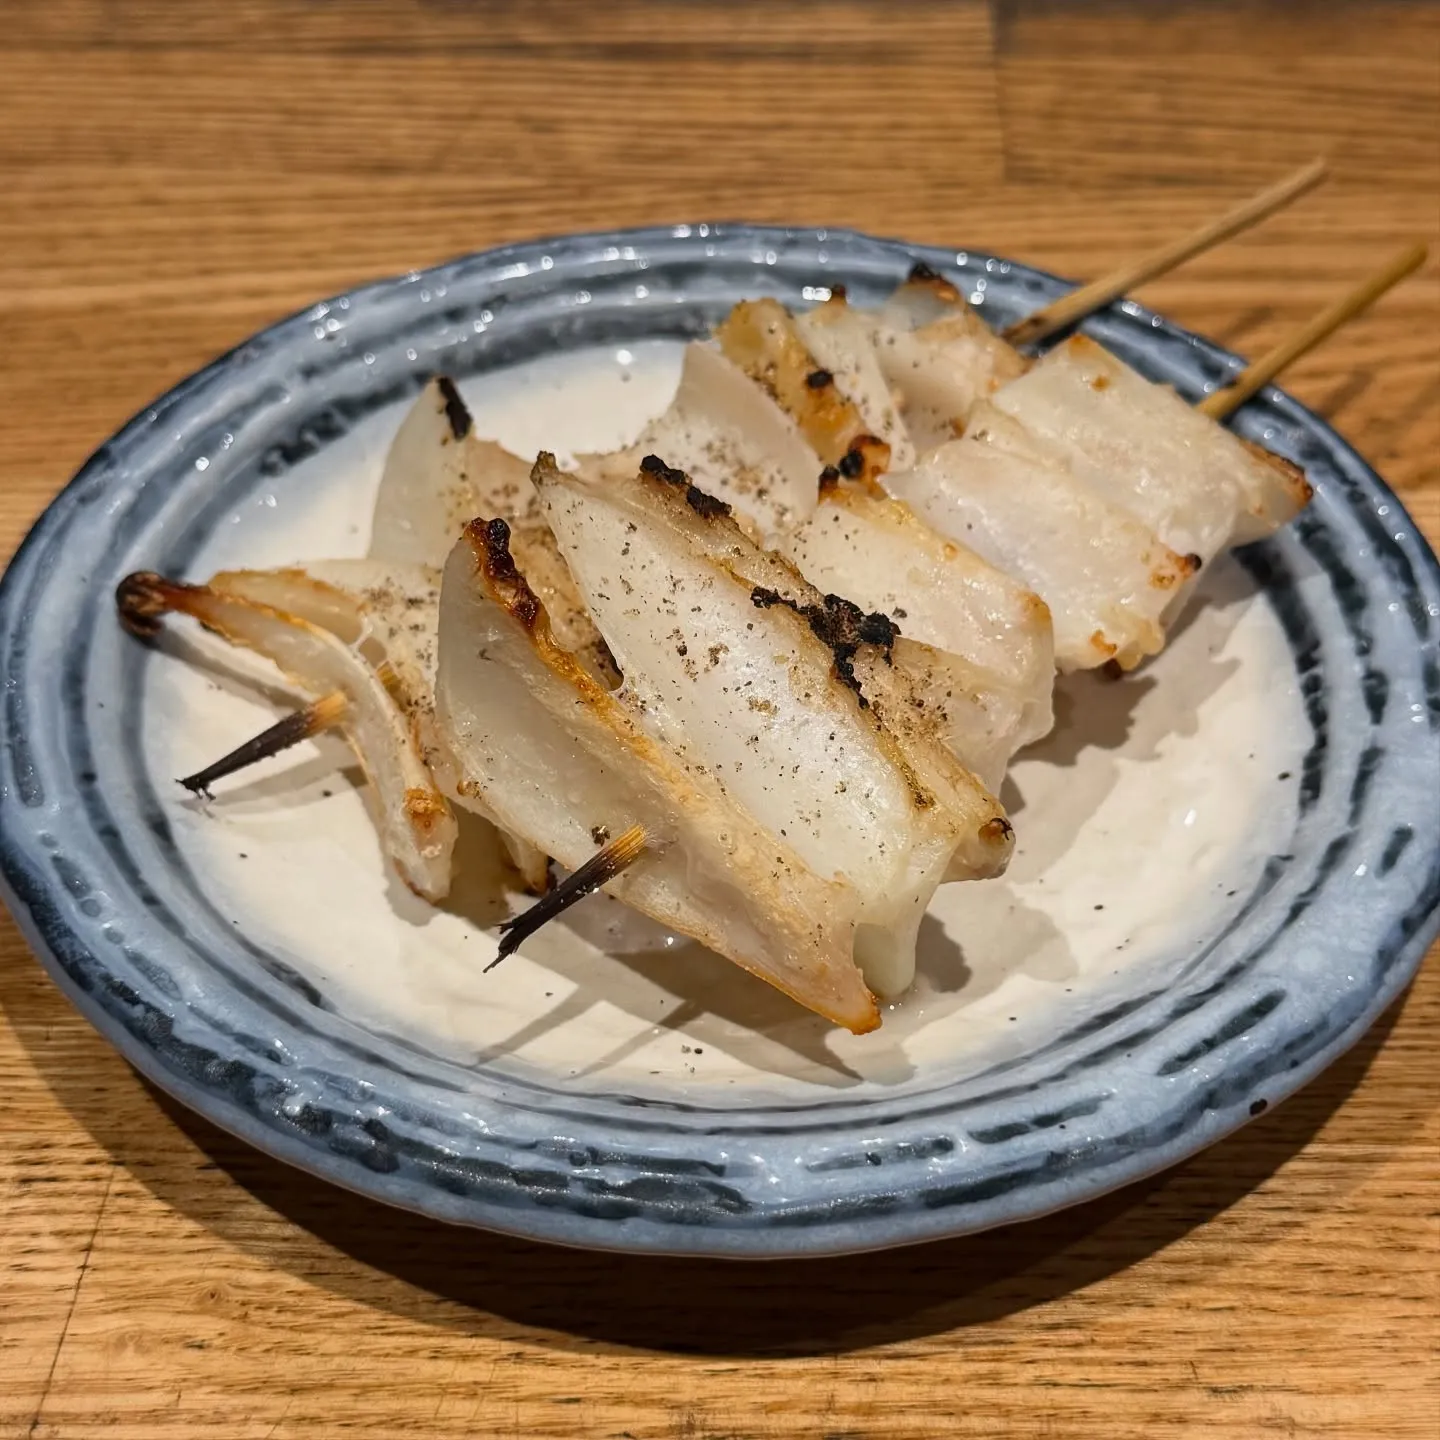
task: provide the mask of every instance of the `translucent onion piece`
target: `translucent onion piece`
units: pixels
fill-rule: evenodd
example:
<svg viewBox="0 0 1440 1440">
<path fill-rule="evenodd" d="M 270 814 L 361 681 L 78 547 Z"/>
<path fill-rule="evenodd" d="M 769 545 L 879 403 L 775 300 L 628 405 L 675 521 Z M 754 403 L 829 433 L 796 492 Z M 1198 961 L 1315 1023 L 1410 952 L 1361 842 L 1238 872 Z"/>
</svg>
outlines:
<svg viewBox="0 0 1440 1440">
<path fill-rule="evenodd" d="M 530 464 L 491 442 L 475 438 L 472 419 L 452 381 L 440 376 L 428 383 L 397 432 L 387 456 L 374 509 L 370 554 L 377 559 L 441 567 L 464 525 L 478 514 L 499 515 L 515 521 L 534 514 L 534 497 L 529 481 Z"/>
<path fill-rule="evenodd" d="M 1205 564 L 1230 543 L 1270 533 L 1293 517 L 1309 498 L 1309 488 L 1292 466 L 1252 447 L 1184 402 L 1171 388 L 1151 383 L 1086 336 L 1074 336 L 1048 353 L 1025 375 L 996 391 L 992 403 L 1023 426 L 1028 436 L 1102 498 L 1129 511 L 1179 554 L 1195 554 Z"/>
<path fill-rule="evenodd" d="M 595 678 L 612 685 L 618 681 L 611 661 L 578 596 L 538 511 L 528 462 L 474 435 L 471 416 L 453 383 L 443 376 L 428 383 L 399 429 L 388 454 L 374 510 L 370 556 L 377 561 L 432 567 L 438 574 L 463 528 L 475 517 L 504 518 L 512 529 L 512 547 L 548 611 L 560 642 L 577 653 Z"/>
<path fill-rule="evenodd" d="M 610 838 L 637 822 L 645 827 L 650 845 L 639 859 L 605 889 L 673 930 L 692 936 L 836 1023 L 861 1033 L 879 1024 L 878 1009 L 851 957 L 856 905 L 849 887 L 816 876 L 789 845 L 761 830 L 706 771 L 679 762 L 646 731 L 634 700 L 598 686 L 553 639 L 545 613 L 510 559 L 504 522 L 475 523 L 451 554 L 442 590 L 437 701 L 441 729 L 463 770 L 462 785 L 473 789 L 501 822 L 574 871 Z"/>
<path fill-rule="evenodd" d="M 784 539 L 784 550 L 819 590 L 842 593 L 865 608 L 891 614 L 907 637 L 958 654 L 979 670 L 995 675 L 998 683 L 1029 693 L 1036 708 L 1036 723 L 1048 727 L 1049 697 L 1054 665 L 1051 617 L 1043 599 L 958 540 L 949 539 L 919 518 L 912 509 L 875 488 L 842 482 L 826 486 L 813 520 Z"/>
<path fill-rule="evenodd" d="M 1064 670 L 1089 668 L 1114 660 L 1128 668 L 1164 647 L 1163 614 L 1195 571 L 1196 563 L 1169 550 L 1150 529 L 1076 480 L 1067 469 L 1038 452 L 1014 422 L 982 401 L 975 409 L 967 436 L 928 453 L 912 470 L 885 475 L 885 487 L 943 533 L 968 546 L 1037 593 L 1052 612 L 1057 663 Z"/>
<path fill-rule="evenodd" d="M 794 421 L 767 393 L 713 346 L 693 342 L 686 347 L 678 391 L 666 412 L 647 427 L 633 446 L 611 455 L 594 458 L 594 465 L 602 476 L 633 475 L 645 455 L 654 453 L 670 466 L 686 471 L 702 489 L 723 499 L 754 522 L 760 534 L 767 537 L 805 519 L 815 509 L 816 481 L 823 464 Z M 527 579 L 532 574 L 522 560 Z"/>
<path fill-rule="evenodd" d="M 335 634 L 281 609 L 203 586 L 184 585 L 155 576 L 135 576 L 122 586 L 121 607 L 134 627 L 136 616 L 151 620 L 167 610 L 187 614 L 230 643 L 250 649 L 273 662 L 296 685 L 314 699 L 339 690 L 349 700 L 341 727 L 374 790 L 382 845 L 405 883 L 424 898 L 437 901 L 449 892 L 456 825 L 448 803 L 436 787 L 416 745 L 409 722 L 376 673 L 358 651 Z"/>
<path fill-rule="evenodd" d="M 412 738 L 437 787 L 449 798 L 489 820 L 494 819 L 456 786 L 454 762 L 435 725 L 435 701 L 440 573 L 428 567 L 368 559 L 310 562 L 306 569 L 224 572 L 212 578 L 210 587 L 289 611 L 357 645 L 373 664 L 387 662 L 395 679 L 389 689 L 409 720 Z M 542 892 L 549 883 L 549 858 L 518 835 L 500 829 L 498 837 L 528 891 Z"/>
<path fill-rule="evenodd" d="M 855 952 L 871 988 L 888 995 L 904 990 L 913 978 L 915 929 L 937 884 L 956 869 L 973 874 L 996 874 L 1009 856 L 1009 828 L 997 803 L 955 759 L 935 730 L 922 727 L 899 673 L 891 672 L 882 702 L 860 695 L 852 667 L 861 649 L 880 654 L 894 639 L 889 622 L 825 600 L 783 561 L 754 547 L 718 504 L 675 472 L 646 474 L 598 487 L 547 466 L 542 458 L 534 475 L 552 527 L 592 613 L 615 654 L 645 729 L 691 767 L 711 777 L 773 836 L 793 846 L 811 871 L 848 880 L 861 897 Z M 904 728 L 891 728 L 881 717 L 907 707 Z"/>
<path fill-rule="evenodd" d="M 738 303 L 714 333 L 724 356 L 767 391 L 796 424 L 825 465 L 839 465 L 863 439 L 872 435 L 855 403 L 842 391 L 835 378 L 811 353 L 796 328 L 795 321 L 777 300 L 765 299 Z M 884 442 L 861 450 L 866 475 L 876 474 L 890 463 Z"/>
<path fill-rule="evenodd" d="M 990 329 L 954 286 L 922 265 L 871 318 L 873 344 L 885 379 L 902 397 L 904 417 L 917 446 L 926 450 L 961 434 L 974 404 L 992 394 L 998 387 L 1024 373 L 1028 361 Z"/>
<path fill-rule="evenodd" d="M 1054 643 L 1049 610 L 1038 596 L 964 546 L 937 533 L 905 505 L 863 485 L 843 482 L 826 486 L 814 518 L 781 542 L 782 550 L 813 585 L 894 618 L 906 639 L 921 646 L 896 652 L 911 658 L 933 703 L 943 703 L 952 748 L 994 790 L 1015 751 L 1050 731 L 1053 720 Z"/>
<path fill-rule="evenodd" d="M 871 324 L 867 316 L 850 308 L 843 297 L 836 296 L 793 319 L 796 332 L 818 364 L 832 374 L 841 391 L 855 405 L 866 430 L 889 445 L 889 465 L 894 468 L 909 468 L 915 461 L 915 449 L 905 423 L 897 409 L 873 341 Z"/>
</svg>

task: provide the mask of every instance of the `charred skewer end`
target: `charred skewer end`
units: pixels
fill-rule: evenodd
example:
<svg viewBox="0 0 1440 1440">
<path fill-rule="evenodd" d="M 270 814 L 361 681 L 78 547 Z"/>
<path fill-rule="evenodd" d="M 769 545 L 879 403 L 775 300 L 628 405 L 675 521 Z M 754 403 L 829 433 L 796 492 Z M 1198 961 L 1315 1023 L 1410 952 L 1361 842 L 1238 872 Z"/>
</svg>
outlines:
<svg viewBox="0 0 1440 1440">
<path fill-rule="evenodd" d="M 499 926 L 501 939 L 496 959 L 485 967 L 486 973 L 495 967 L 542 927 L 622 873 L 643 854 L 649 843 L 649 836 L 644 826 L 637 824 L 630 827 L 526 911 Z"/>
<path fill-rule="evenodd" d="M 349 708 L 349 700 L 343 691 L 335 691 L 284 717 L 204 769 L 179 780 L 180 784 L 193 794 L 212 799 L 211 787 L 214 782 L 279 753 L 340 723 Z"/>
<path fill-rule="evenodd" d="M 152 638 L 159 633 L 161 617 L 174 608 L 174 598 L 177 588 L 176 584 L 155 572 L 141 571 L 126 576 L 118 585 L 116 591 L 116 603 L 121 622 L 130 633 L 140 638 Z"/>
</svg>

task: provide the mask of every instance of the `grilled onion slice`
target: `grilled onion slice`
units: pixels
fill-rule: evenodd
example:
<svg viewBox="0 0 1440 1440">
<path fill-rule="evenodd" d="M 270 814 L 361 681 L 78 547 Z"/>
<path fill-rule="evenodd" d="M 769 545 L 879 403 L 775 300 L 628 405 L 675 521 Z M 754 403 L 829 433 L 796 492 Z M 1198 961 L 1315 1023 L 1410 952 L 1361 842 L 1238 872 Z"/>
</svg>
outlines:
<svg viewBox="0 0 1440 1440">
<path fill-rule="evenodd" d="M 870 315 L 874 347 L 885 379 L 902 397 L 905 419 L 917 446 L 926 450 L 960 435 L 975 403 L 991 395 L 998 387 L 1024 373 L 1029 362 L 991 329 L 952 284 L 923 265 L 916 267 L 880 310 Z"/>
<path fill-rule="evenodd" d="M 914 463 L 916 452 L 909 431 L 896 406 L 875 346 L 872 325 L 864 314 L 851 309 L 843 294 L 837 294 L 813 309 L 794 316 L 795 331 L 817 363 L 834 378 L 835 383 L 856 408 L 866 431 L 889 446 L 889 466 L 905 469 Z"/>
<path fill-rule="evenodd" d="M 513 550 L 546 608 L 556 635 L 603 684 L 617 683 L 614 667 L 573 586 L 540 514 L 529 474 L 532 465 L 494 443 L 475 437 L 471 416 L 453 382 L 443 376 L 429 382 L 403 422 L 389 450 L 374 509 L 370 557 L 383 563 L 442 568 L 462 529 L 477 515 L 504 518 L 511 528 Z"/>
<path fill-rule="evenodd" d="M 524 835 L 568 869 L 577 870 L 613 837 L 641 824 L 647 836 L 646 850 L 604 888 L 658 921 L 695 938 L 838 1024 L 860 1033 L 879 1025 L 878 1008 L 851 956 L 857 900 L 851 887 L 816 875 L 789 843 L 758 825 L 707 769 L 676 757 L 648 731 L 638 697 L 600 687 L 553 638 L 546 613 L 513 563 L 504 521 L 474 522 L 456 546 L 445 570 L 440 613 L 437 717 L 460 770 L 460 787 L 478 796 L 505 827 Z"/>
<path fill-rule="evenodd" d="M 437 787 L 450 799 L 492 821 L 492 817 L 457 788 L 452 758 L 435 725 L 435 687 L 440 573 L 424 566 L 359 559 L 312 562 L 304 569 L 222 572 L 211 579 L 210 588 L 282 609 L 330 631 L 387 670 L 389 692 L 404 711 L 415 744 Z M 499 838 L 528 891 L 541 893 L 549 883 L 548 857 L 520 836 L 500 828 Z"/>
<path fill-rule="evenodd" d="M 1188 405 L 1167 386 L 1151 383 L 1088 337 L 1076 335 L 1045 355 L 1027 374 L 995 391 L 993 405 L 1024 427 L 1029 439 L 1068 467 L 1078 480 L 1107 501 L 1130 512 L 1179 554 L 1196 554 L 1206 564 L 1226 546 L 1267 535 L 1295 516 L 1308 500 L 1311 491 L 1295 467 L 1247 443 Z"/>
<path fill-rule="evenodd" d="M 825 465 L 846 465 L 856 477 L 877 475 L 889 465 L 889 447 L 871 431 L 856 403 L 844 392 L 837 379 L 809 350 L 793 318 L 777 300 L 765 299 L 738 303 L 714 333 L 724 356 L 759 385 L 790 415 Z"/>
<path fill-rule="evenodd" d="M 767 393 L 715 347 L 697 342 L 686 346 L 678 390 L 668 409 L 647 427 L 633 446 L 609 455 L 590 458 L 589 462 L 602 476 L 632 476 L 644 455 L 655 452 L 691 475 L 702 489 L 723 499 L 754 521 L 760 535 L 768 538 L 803 521 L 814 509 L 821 461 L 792 418 Z"/>
<path fill-rule="evenodd" d="M 339 723 L 374 791 L 382 843 L 400 876 L 418 894 L 434 902 L 448 894 L 456 829 L 453 814 L 422 759 L 408 721 L 379 676 L 358 650 L 330 631 L 283 609 L 208 586 L 187 584 L 144 571 L 122 581 L 117 597 L 122 619 L 135 634 L 153 634 L 164 613 L 185 613 L 230 643 L 267 657 L 299 688 L 314 699 L 341 691 L 349 702 Z"/>
<path fill-rule="evenodd" d="M 955 732 L 952 747 L 992 790 L 997 789 L 1014 751 L 1048 733 L 1053 721 L 1054 644 L 1050 613 L 1043 600 L 965 546 L 944 537 L 876 486 L 833 478 L 824 486 L 815 516 L 781 541 L 781 548 L 811 584 L 824 592 L 842 593 L 865 609 L 893 617 L 904 636 L 920 645 L 901 651 L 902 664 L 923 676 L 923 686 L 948 713 Z M 942 654 L 920 657 L 922 646 Z"/>
<path fill-rule="evenodd" d="M 975 407 L 967 436 L 930 451 L 913 470 L 885 475 L 884 487 L 943 533 L 968 546 L 1040 595 L 1052 613 L 1057 663 L 1062 670 L 1090 668 L 1114 660 L 1128 669 L 1164 647 L 1164 615 L 1198 567 L 1198 560 L 1171 552 L 1153 531 L 1076 480 L 1069 470 L 1039 451 L 1015 422 L 983 401 Z"/>
<path fill-rule="evenodd" d="M 717 501 L 653 458 L 631 479 L 596 485 L 560 472 L 542 455 L 533 476 L 557 540 L 626 680 L 624 691 L 646 732 L 694 770 L 707 776 L 813 872 L 845 881 L 860 897 L 854 952 L 872 989 L 885 996 L 901 992 L 913 979 L 915 930 L 941 879 L 994 875 L 1008 860 L 1011 833 L 1000 806 L 950 751 L 893 659 L 894 623 L 813 589 L 784 560 L 753 545 Z M 870 694 L 856 678 L 860 664 L 869 664 L 877 679 Z"/>
<path fill-rule="evenodd" d="M 477 514 L 504 515 L 514 522 L 534 513 L 534 495 L 528 479 L 529 464 L 490 441 L 481 440 L 473 433 L 473 420 L 452 380 L 442 376 L 429 381 L 405 418 L 388 451 L 374 509 L 370 555 L 377 560 L 441 567 L 465 524 Z"/>
</svg>

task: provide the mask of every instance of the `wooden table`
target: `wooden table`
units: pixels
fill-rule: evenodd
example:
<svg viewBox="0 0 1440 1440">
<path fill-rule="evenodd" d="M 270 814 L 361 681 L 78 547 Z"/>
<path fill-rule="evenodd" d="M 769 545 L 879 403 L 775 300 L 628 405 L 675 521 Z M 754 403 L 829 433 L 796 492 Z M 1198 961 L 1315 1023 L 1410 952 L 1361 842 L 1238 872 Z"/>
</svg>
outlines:
<svg viewBox="0 0 1440 1440">
<path fill-rule="evenodd" d="M 612 0 L 607 4 L 240 0 L 221 6 L 138 0 L 6 0 L 0 32 L 0 552 L 6 553 L 89 450 L 146 401 L 258 326 L 352 282 L 538 232 L 716 216 L 828 223 L 997 250 L 1079 277 L 1204 219 L 1320 151 L 1332 157 L 1334 180 L 1289 212 L 1142 292 L 1145 300 L 1242 351 L 1257 352 L 1408 237 L 1440 238 L 1440 9 L 1424 4 L 1004 0 L 947 4 L 907 0 Z M 546 1250 L 394 1214 L 285 1169 L 183 1112 L 143 1084 L 58 996 L 6 919 L 0 929 L 0 1432 L 35 1437 L 505 1436 L 670 1440 L 1012 1435 L 1433 1437 L 1440 1433 L 1436 1330 L 1439 974 L 1434 962 L 1370 1036 L 1302 1094 L 1192 1162 L 1101 1201 L 999 1234 L 849 1261 L 761 1266 L 626 1261 Z M 1288 377 L 1387 475 L 1433 540 L 1440 535 L 1440 271 L 1435 262 Z"/>
</svg>

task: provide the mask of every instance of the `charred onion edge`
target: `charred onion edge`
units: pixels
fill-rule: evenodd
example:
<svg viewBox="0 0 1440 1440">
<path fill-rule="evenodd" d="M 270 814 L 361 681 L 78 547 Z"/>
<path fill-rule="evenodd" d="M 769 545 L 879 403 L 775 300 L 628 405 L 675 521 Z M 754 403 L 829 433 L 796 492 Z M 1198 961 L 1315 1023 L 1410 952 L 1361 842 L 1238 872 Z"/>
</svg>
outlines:
<svg viewBox="0 0 1440 1440">
<path fill-rule="evenodd" d="M 1308 505 L 1314 494 L 1313 486 L 1309 482 L 1302 467 L 1293 461 L 1267 449 L 1257 443 L 1237 435 L 1242 447 L 1256 459 L 1276 471 L 1281 485 L 1298 512 Z"/>
<path fill-rule="evenodd" d="M 143 639 L 152 639 L 160 633 L 162 616 L 182 606 L 184 594 L 196 592 L 200 588 L 168 579 L 153 571 L 140 571 L 129 574 L 119 582 L 115 594 L 117 609 L 122 624 L 131 634 Z"/>
<path fill-rule="evenodd" d="M 1181 555 L 1160 543 L 1161 557 L 1151 568 L 1150 580 L 1153 587 L 1162 590 L 1175 588 L 1187 582 L 1198 573 L 1202 565 L 1202 558 L 1197 554 L 1192 553 Z"/>
<path fill-rule="evenodd" d="M 496 958 L 485 967 L 484 973 L 488 973 L 542 927 L 616 877 L 637 860 L 647 847 L 649 837 L 644 827 L 636 823 L 571 874 L 553 890 L 523 913 L 501 924 L 499 928 L 502 937 Z"/>
<path fill-rule="evenodd" d="M 732 507 L 726 502 L 696 487 L 684 471 L 671 467 L 662 458 L 650 453 L 641 460 L 639 469 L 644 474 L 682 491 L 686 502 L 698 515 L 705 519 L 732 515 Z"/>
<path fill-rule="evenodd" d="M 836 678 L 854 691 L 861 709 L 871 707 L 854 672 L 853 659 L 863 643 L 880 647 L 887 664 L 893 664 L 893 646 L 900 633 L 899 627 L 888 617 L 878 612 L 867 613 L 852 602 L 833 594 L 824 595 L 822 604 L 801 605 L 767 587 L 753 586 L 751 592 L 752 603 L 761 610 L 782 605 L 805 619 L 815 637 L 831 651 Z"/>
<path fill-rule="evenodd" d="M 925 288 L 934 293 L 937 298 L 949 304 L 958 305 L 964 303 L 964 297 L 954 284 L 925 262 L 917 262 L 908 273 L 905 284 Z"/>
<path fill-rule="evenodd" d="M 890 498 L 878 479 L 889 467 L 891 451 L 888 443 L 872 435 L 862 434 L 853 439 L 850 449 L 833 465 L 824 466 L 818 478 L 818 494 L 822 497 L 840 491 L 847 482 L 861 489 L 878 499 Z"/>
<path fill-rule="evenodd" d="M 466 532 L 472 543 L 483 547 L 483 553 L 477 555 L 484 574 L 498 592 L 503 607 L 533 636 L 543 624 L 547 642 L 553 645 L 548 634 L 548 616 L 523 575 L 517 569 L 509 549 L 511 529 L 505 520 L 497 518 L 488 521 L 478 520 L 472 521 Z M 549 458 L 543 451 L 538 461 Z"/>
<path fill-rule="evenodd" d="M 849 449 L 836 463 L 835 468 L 840 476 L 846 479 L 858 481 L 872 487 L 881 494 L 877 477 L 889 470 L 892 451 L 889 443 L 869 433 L 862 433 L 852 438 Z"/>
<path fill-rule="evenodd" d="M 435 382 L 442 398 L 446 417 L 450 427 L 453 438 L 458 441 L 463 440 L 473 430 L 473 419 L 453 380 L 449 376 L 441 375 L 436 377 Z"/>
</svg>

